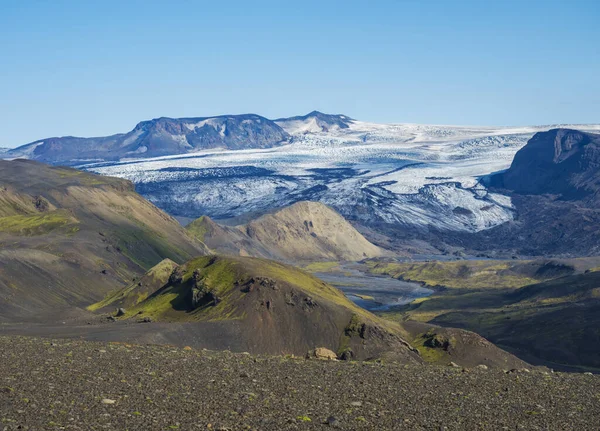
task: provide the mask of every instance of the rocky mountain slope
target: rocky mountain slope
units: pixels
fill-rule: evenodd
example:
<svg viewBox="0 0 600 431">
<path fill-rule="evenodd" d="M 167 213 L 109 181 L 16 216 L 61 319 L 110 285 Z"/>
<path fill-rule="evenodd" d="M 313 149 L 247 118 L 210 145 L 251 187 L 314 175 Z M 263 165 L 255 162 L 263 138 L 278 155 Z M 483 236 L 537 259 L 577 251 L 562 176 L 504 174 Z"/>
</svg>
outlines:
<svg viewBox="0 0 600 431">
<path fill-rule="evenodd" d="M 84 306 L 103 297 L 109 290 L 126 285 L 149 268 L 167 257 L 182 263 L 193 256 L 208 253 L 206 246 L 192 237 L 172 218 L 138 195 L 129 181 L 94 175 L 73 169 L 52 167 L 31 161 L 0 161 L 0 319 L 41 316 L 45 313 L 57 313 L 64 307 Z"/>
<path fill-rule="evenodd" d="M 234 257 L 207 256 L 192 260 L 174 269 L 171 273 L 163 272 L 156 291 L 149 293 L 144 283 L 132 286 L 90 308 L 113 310 L 117 306 L 129 306 L 121 320 L 130 319 L 175 322 L 207 322 L 216 321 L 241 323 L 241 331 L 237 336 L 252 346 L 251 351 L 274 354 L 291 354 L 302 355 L 311 349 L 325 347 L 348 359 L 364 359 L 386 355 L 404 362 L 420 363 L 421 359 L 402 337 L 404 333 L 400 326 L 380 319 L 357 306 L 345 297 L 341 291 L 294 267 L 262 259 Z M 224 331 L 222 343 L 224 347 L 230 343 Z"/>
<path fill-rule="evenodd" d="M 498 187 L 502 187 L 522 195 L 559 195 L 562 200 L 581 199 L 591 195 L 597 195 L 600 188 L 600 135 L 568 129 L 554 129 L 547 132 L 538 133 L 520 150 L 516 154 L 511 166 L 506 172 L 493 177 L 493 184 Z"/>
<path fill-rule="evenodd" d="M 214 250 L 220 253 L 260 257 L 297 262 L 302 261 L 344 260 L 355 261 L 384 255 L 385 251 L 367 241 L 356 229 L 334 210 L 321 203 L 302 201 L 260 217 L 245 224 L 233 227 L 219 225 L 205 216 L 189 224 L 186 229 Z"/>
<path fill-rule="evenodd" d="M 257 353 L 302 355 L 318 347 L 329 348 L 338 358 L 347 359 L 381 358 L 408 363 L 430 363 L 446 365 L 451 362 L 472 367 L 479 365 L 507 369 L 523 367 L 527 364 L 474 333 L 417 322 L 398 323 L 382 319 L 357 306 L 334 287 L 297 268 L 267 260 L 252 258 L 212 256 L 195 259 L 177 267 L 169 259 L 161 262 L 138 281 L 124 289 L 112 292 L 105 299 L 87 308 L 98 313 L 110 312 L 113 317 L 115 308 L 126 308 L 117 322 L 104 329 L 69 329 L 68 336 L 81 336 L 85 338 L 126 341 L 132 340 L 224 349 Z M 50 333 L 57 335 L 65 331 L 49 328 Z M 31 333 L 16 327 L 14 333 Z"/>
<path fill-rule="evenodd" d="M 545 133 L 538 133 L 517 153 L 513 162 L 507 171 L 491 177 L 490 182 L 496 192 L 510 196 L 514 206 L 515 217 L 513 221 L 473 236 L 463 236 L 465 244 L 478 250 L 503 250 L 509 253 L 531 255 L 553 255 L 576 256 L 600 254 L 600 188 L 600 135 L 568 129 L 555 129 Z"/>
</svg>

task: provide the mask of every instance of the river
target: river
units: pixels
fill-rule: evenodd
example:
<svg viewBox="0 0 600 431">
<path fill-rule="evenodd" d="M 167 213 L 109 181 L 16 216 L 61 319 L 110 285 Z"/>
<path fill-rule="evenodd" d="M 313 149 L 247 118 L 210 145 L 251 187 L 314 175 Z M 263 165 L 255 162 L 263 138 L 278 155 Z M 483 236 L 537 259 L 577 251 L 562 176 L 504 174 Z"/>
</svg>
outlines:
<svg viewBox="0 0 600 431">
<path fill-rule="evenodd" d="M 318 272 L 313 274 L 326 282 L 342 290 L 347 297 L 362 308 L 371 311 L 385 311 L 397 306 L 405 305 L 418 298 L 431 295 L 433 291 L 416 283 L 403 281 L 389 277 L 370 274 L 359 264 L 341 264 L 339 270 L 328 272 Z"/>
</svg>

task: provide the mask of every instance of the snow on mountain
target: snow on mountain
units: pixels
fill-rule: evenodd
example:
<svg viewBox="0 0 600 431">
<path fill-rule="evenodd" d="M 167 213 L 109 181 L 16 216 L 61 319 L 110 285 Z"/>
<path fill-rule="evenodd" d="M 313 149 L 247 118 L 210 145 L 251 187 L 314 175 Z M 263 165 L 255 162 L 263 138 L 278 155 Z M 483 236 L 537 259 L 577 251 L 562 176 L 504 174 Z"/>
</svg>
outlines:
<svg viewBox="0 0 600 431">
<path fill-rule="evenodd" d="M 510 197 L 491 193 L 480 183 L 480 178 L 509 167 L 515 154 L 534 133 L 557 127 L 551 126 L 509 128 L 497 127 L 466 127 L 401 124 L 384 125 L 356 121 L 344 116 L 331 116 L 324 127 L 324 118 L 312 113 L 306 116 L 274 121 L 292 136 L 291 143 L 274 148 L 230 150 L 207 150 L 196 153 L 91 165 L 83 168 L 102 174 L 126 178 L 136 183 L 138 191 L 160 207 L 175 215 L 195 218 L 204 214 L 219 219 L 266 211 L 302 200 L 317 200 L 332 206 L 347 218 L 366 224 L 388 223 L 423 229 L 433 227 L 444 230 L 476 232 L 496 226 L 514 218 Z M 600 125 L 569 126 L 588 131 L 600 130 Z"/>
<path fill-rule="evenodd" d="M 85 138 L 68 136 L 48 138 L 10 150 L 2 158 L 26 158 L 52 164 L 75 165 L 91 161 L 118 161 L 126 158 L 155 157 L 196 152 L 208 149 L 228 149 L 233 150 L 249 148 L 270 148 L 286 143 L 290 137 L 283 129 L 272 121 L 254 114 L 230 115 L 212 117 L 175 119 L 163 117 L 138 123 L 134 129 L 126 133 L 102 137 Z"/>
<path fill-rule="evenodd" d="M 325 114 L 318 111 L 314 111 L 306 115 L 274 120 L 277 125 L 278 125 L 288 133 L 293 135 L 326 132 L 332 132 L 341 129 L 347 129 L 354 120 L 344 115 L 339 115 Z"/>
</svg>

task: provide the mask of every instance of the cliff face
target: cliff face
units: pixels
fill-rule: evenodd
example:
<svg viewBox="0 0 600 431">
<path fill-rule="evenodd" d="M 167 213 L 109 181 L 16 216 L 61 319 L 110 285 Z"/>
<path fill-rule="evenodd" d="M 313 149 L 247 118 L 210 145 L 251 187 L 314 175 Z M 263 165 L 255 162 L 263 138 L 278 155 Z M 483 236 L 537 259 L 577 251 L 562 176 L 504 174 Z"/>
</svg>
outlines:
<svg viewBox="0 0 600 431">
<path fill-rule="evenodd" d="M 547 194 L 560 195 L 566 199 L 581 198 L 592 194 L 596 194 L 600 187 L 600 135 L 593 134 L 567 129 L 554 129 L 547 132 L 537 133 L 515 156 L 511 167 L 496 180 L 496 184 L 520 194 Z"/>
</svg>

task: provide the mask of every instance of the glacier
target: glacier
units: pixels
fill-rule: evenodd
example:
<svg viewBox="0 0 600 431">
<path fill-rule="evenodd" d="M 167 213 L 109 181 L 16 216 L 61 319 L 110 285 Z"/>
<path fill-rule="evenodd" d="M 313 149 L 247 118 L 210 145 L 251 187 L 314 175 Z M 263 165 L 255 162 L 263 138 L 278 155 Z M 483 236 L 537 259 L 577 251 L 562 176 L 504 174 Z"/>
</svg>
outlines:
<svg viewBox="0 0 600 431">
<path fill-rule="evenodd" d="M 302 200 L 316 200 L 331 206 L 348 219 L 366 225 L 391 224 L 424 230 L 434 228 L 439 230 L 473 232 L 488 229 L 513 219 L 514 210 L 510 197 L 488 191 L 482 178 L 508 168 L 516 152 L 537 132 L 564 126 L 589 131 L 600 131 L 600 125 L 558 125 L 515 127 L 444 126 L 411 124 L 380 124 L 357 121 L 340 115 L 340 123 L 330 127 L 314 118 L 304 117 L 275 121 L 292 137 L 286 145 L 265 149 L 224 150 L 214 149 L 188 154 L 80 165 L 81 169 L 131 180 L 142 195 L 174 216 L 192 219 L 206 214 L 216 219 L 228 219 L 260 214 Z"/>
</svg>

